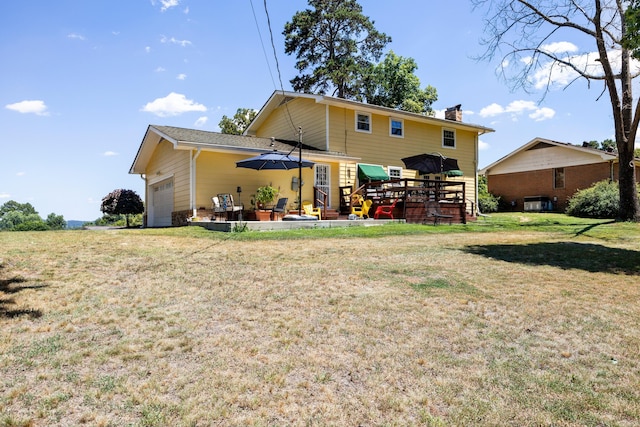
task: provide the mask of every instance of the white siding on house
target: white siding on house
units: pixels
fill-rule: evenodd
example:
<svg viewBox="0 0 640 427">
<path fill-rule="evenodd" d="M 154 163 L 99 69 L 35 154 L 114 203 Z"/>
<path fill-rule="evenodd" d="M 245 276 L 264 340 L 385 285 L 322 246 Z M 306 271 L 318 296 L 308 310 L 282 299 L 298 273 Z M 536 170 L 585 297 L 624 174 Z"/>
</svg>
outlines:
<svg viewBox="0 0 640 427">
<path fill-rule="evenodd" d="M 556 146 L 551 147 L 532 149 L 518 153 L 494 166 L 487 172 L 490 174 L 501 174 L 512 173 L 535 170 L 539 170 L 584 165 L 602 162 L 606 161 L 597 153 L 583 152 L 575 149 Z"/>
</svg>

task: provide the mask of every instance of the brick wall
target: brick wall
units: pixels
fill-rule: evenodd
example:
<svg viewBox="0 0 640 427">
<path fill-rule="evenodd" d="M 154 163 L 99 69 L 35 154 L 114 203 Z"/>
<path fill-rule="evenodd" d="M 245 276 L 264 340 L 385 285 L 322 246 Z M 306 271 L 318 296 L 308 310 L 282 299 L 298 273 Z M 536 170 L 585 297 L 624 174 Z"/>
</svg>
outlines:
<svg viewBox="0 0 640 427">
<path fill-rule="evenodd" d="M 569 167 L 565 167 L 565 188 L 554 189 L 554 169 L 549 169 L 488 176 L 488 188 L 491 193 L 502 198 L 503 203 L 510 204 L 515 201 L 514 210 L 520 211 L 524 209 L 523 198 L 529 196 L 548 196 L 551 200 L 558 199 L 554 203 L 554 210 L 563 211 L 566 207 L 567 201 L 577 190 L 589 188 L 593 183 L 610 178 L 610 163 L 599 163 L 595 164 Z M 617 178 L 617 164 L 614 168 L 614 178 Z"/>
</svg>

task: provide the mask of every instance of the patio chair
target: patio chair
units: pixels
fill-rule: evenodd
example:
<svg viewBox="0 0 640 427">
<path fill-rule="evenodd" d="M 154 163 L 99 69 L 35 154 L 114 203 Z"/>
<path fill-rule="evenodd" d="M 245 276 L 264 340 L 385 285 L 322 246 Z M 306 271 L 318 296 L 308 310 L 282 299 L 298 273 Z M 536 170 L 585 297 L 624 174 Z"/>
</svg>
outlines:
<svg viewBox="0 0 640 427">
<path fill-rule="evenodd" d="M 369 212 L 370 208 L 373 203 L 373 201 L 369 199 L 362 201 L 360 206 L 352 206 L 351 211 L 352 214 L 356 215 L 361 218 L 369 218 Z"/>
<path fill-rule="evenodd" d="M 274 220 L 278 220 L 279 218 L 285 211 L 288 200 L 288 198 L 279 198 L 276 204 L 272 209 L 272 216 Z"/>
<path fill-rule="evenodd" d="M 433 224 L 436 225 L 443 219 L 448 220 L 451 226 L 453 215 L 449 215 L 441 213 L 441 204 L 437 201 L 425 201 L 425 209 L 427 217 L 433 217 L 434 221 Z M 427 222 L 425 217 L 425 221 L 423 221 L 423 224 Z"/>
<path fill-rule="evenodd" d="M 237 215 L 242 213 L 243 207 L 242 205 L 238 206 L 235 205 L 232 194 L 228 193 L 224 194 L 218 194 L 218 197 L 221 207 L 225 212 L 228 220 L 237 218 Z"/>
<path fill-rule="evenodd" d="M 393 210 L 395 207 L 399 199 L 395 199 L 391 205 L 379 205 L 376 209 L 375 213 L 374 214 L 374 219 L 379 219 L 380 215 L 381 216 L 387 217 L 393 220 L 394 219 L 393 214 Z"/>
<path fill-rule="evenodd" d="M 321 210 L 318 206 L 318 208 L 314 208 L 312 203 L 308 201 L 304 201 L 306 202 L 303 202 L 303 209 L 306 215 L 311 215 L 316 216 L 320 221 L 321 219 Z"/>
<path fill-rule="evenodd" d="M 225 209 L 223 209 L 220 203 L 219 197 L 215 196 L 213 197 L 212 198 L 212 207 L 213 215 L 212 219 L 216 220 L 225 218 L 226 214 L 226 213 Z"/>
</svg>

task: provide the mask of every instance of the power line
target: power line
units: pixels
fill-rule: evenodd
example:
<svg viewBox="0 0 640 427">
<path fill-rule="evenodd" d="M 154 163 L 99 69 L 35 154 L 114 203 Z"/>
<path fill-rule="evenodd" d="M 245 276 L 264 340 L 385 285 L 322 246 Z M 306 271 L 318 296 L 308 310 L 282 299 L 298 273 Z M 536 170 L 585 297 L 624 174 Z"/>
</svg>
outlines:
<svg viewBox="0 0 640 427">
<path fill-rule="evenodd" d="M 271 44 L 275 60 L 278 76 L 283 97 L 285 96 L 284 86 L 283 85 L 282 80 L 277 53 L 275 46 L 271 25 L 270 18 L 267 6 L 267 0 L 263 0 L 265 12 L 267 19 L 267 23 L 270 36 Z M 288 108 L 288 103 L 284 103 L 286 113 L 292 128 L 295 134 L 298 135 L 298 130 L 293 120 Z"/>
<path fill-rule="evenodd" d="M 267 52 L 265 48 L 259 25 L 257 18 L 252 0 L 250 0 L 250 3 L 254 19 L 259 36 L 261 45 L 267 66 L 271 79 L 274 89 L 278 89 L 277 88 L 273 75 L 269 61 Z"/>
</svg>

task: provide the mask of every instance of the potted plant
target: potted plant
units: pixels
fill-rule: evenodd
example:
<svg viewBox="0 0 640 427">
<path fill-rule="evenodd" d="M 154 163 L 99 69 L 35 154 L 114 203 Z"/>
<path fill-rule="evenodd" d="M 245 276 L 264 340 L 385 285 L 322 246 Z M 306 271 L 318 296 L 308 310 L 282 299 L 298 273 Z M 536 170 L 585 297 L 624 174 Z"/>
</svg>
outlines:
<svg viewBox="0 0 640 427">
<path fill-rule="evenodd" d="M 277 196 L 279 192 L 276 188 L 269 185 L 258 188 L 256 193 L 255 198 L 258 208 L 256 211 L 256 215 L 257 219 L 263 221 L 267 221 L 271 219 L 271 210 L 266 210 L 267 204 L 273 203 Z"/>
</svg>

